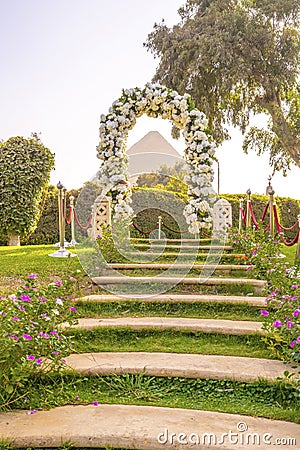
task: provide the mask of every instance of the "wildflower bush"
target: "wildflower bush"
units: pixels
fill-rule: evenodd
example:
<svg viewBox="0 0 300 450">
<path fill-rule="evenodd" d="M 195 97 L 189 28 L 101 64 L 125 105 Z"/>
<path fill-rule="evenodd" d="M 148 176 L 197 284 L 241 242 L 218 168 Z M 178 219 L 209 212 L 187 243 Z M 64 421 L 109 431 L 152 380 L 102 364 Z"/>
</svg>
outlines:
<svg viewBox="0 0 300 450">
<path fill-rule="evenodd" d="M 0 409 L 10 406 L 22 396 L 27 396 L 26 387 L 30 377 L 44 371 L 56 371 L 65 366 L 65 358 L 70 354 L 72 345 L 71 337 L 63 334 L 59 326 L 64 322 L 75 323 L 76 309 L 74 305 L 74 299 L 68 294 L 72 291 L 72 287 L 76 282 L 76 278 L 70 277 L 63 281 L 56 281 L 43 288 L 36 288 L 37 275 L 31 273 L 26 280 L 26 284 L 15 294 L 0 298 L 0 346 L 1 350 L 0 361 Z"/>
<path fill-rule="evenodd" d="M 248 269 L 252 271 L 253 277 L 267 280 L 267 288 L 266 307 L 260 311 L 263 318 L 263 328 L 266 333 L 266 340 L 277 356 L 278 356 L 287 363 L 291 363 L 293 368 L 300 373 L 300 266 L 300 262 L 292 266 L 281 257 L 280 253 L 279 240 L 271 238 L 268 233 L 259 230 L 257 231 L 250 231 L 244 234 L 232 233 L 231 240 L 234 249 L 245 253 L 249 265 Z M 300 384 L 300 376 L 297 382 L 295 383 Z"/>
</svg>

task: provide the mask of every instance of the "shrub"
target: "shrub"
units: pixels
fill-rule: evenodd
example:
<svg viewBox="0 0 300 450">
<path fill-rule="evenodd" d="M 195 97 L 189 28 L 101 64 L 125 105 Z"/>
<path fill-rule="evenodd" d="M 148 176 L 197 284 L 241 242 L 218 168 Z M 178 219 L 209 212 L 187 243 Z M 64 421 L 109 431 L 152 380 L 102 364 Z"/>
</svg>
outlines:
<svg viewBox="0 0 300 450">
<path fill-rule="evenodd" d="M 36 135 L 34 135 L 29 140 L 19 136 L 10 138 L 5 142 L 0 144 L 0 164 L 1 168 L 0 179 L 0 233 L 2 237 L 7 237 L 9 245 L 19 245 L 19 236 L 24 236 L 35 229 L 42 211 L 43 199 L 46 194 L 46 189 L 49 179 L 51 170 L 54 165 L 54 158 L 49 149 L 44 146 Z"/>
<path fill-rule="evenodd" d="M 44 288 L 37 289 L 36 284 L 36 274 L 30 274 L 26 280 L 26 285 L 14 295 L 10 295 L 8 298 L 0 297 L 0 346 L 1 350 L 0 363 L 0 409 L 7 407 L 17 401 L 20 396 L 26 394 L 26 385 L 31 376 L 38 373 L 42 370 L 57 370 L 65 365 L 65 358 L 71 351 L 71 339 L 63 334 L 59 328 L 60 324 L 64 322 L 72 322 L 76 311 L 73 301 L 70 297 L 71 287 L 76 282 L 75 278 L 71 277 L 64 281 L 53 282 Z"/>
</svg>

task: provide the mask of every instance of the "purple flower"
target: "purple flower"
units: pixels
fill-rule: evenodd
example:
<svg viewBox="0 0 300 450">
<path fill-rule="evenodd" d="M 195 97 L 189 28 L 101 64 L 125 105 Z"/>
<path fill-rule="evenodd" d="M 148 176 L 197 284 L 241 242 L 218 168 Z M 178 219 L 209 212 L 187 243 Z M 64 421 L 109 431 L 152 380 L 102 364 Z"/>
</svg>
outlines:
<svg viewBox="0 0 300 450">
<path fill-rule="evenodd" d="M 31 279 L 36 279 L 39 277 L 34 273 L 30 273 L 32 274 L 28 275 L 28 278 Z"/>
<path fill-rule="evenodd" d="M 76 312 L 78 310 L 74 307 L 70 307 L 69 309 L 72 311 Z"/>
<path fill-rule="evenodd" d="M 41 365 L 43 360 L 41 359 L 43 358 L 39 358 L 36 360 L 36 364 L 39 365 Z"/>
<path fill-rule="evenodd" d="M 98 401 L 94 401 L 91 403 L 95 406 L 98 406 L 99 405 Z"/>
<path fill-rule="evenodd" d="M 300 336 L 298 336 L 296 340 L 297 345 L 299 342 L 300 344 Z"/>
<path fill-rule="evenodd" d="M 291 289 L 296 289 L 299 287 L 295 284 L 291 286 Z"/>
<path fill-rule="evenodd" d="M 27 360 L 32 361 L 34 361 L 35 360 L 35 356 L 31 355 L 27 355 Z"/>
<path fill-rule="evenodd" d="M 58 351 L 53 351 L 52 354 L 54 355 L 58 355 L 61 353 Z"/>
<path fill-rule="evenodd" d="M 28 334 L 24 333 L 22 336 L 23 339 L 28 340 L 32 340 L 32 336 Z"/>
<path fill-rule="evenodd" d="M 10 320 L 15 321 L 19 321 L 19 318 L 15 317 L 14 317 Z"/>
<path fill-rule="evenodd" d="M 291 341 L 293 342 L 289 342 L 291 343 L 289 344 L 292 349 L 296 343 L 295 341 Z"/>
<path fill-rule="evenodd" d="M 46 300 L 43 296 L 40 296 L 39 299 L 41 302 L 47 302 L 47 298 Z"/>
<path fill-rule="evenodd" d="M 58 286 L 62 286 L 62 282 L 60 281 L 58 281 L 54 283 Z"/>
<path fill-rule="evenodd" d="M 269 316 L 269 312 L 266 310 L 261 310 L 261 315 L 264 316 Z"/>
<path fill-rule="evenodd" d="M 282 326 L 282 322 L 276 319 L 273 323 L 273 327 L 276 328 L 281 327 Z"/>
<path fill-rule="evenodd" d="M 70 276 L 70 278 L 69 276 L 70 281 L 75 281 L 73 282 L 77 281 L 76 278 Z"/>
<path fill-rule="evenodd" d="M 293 327 L 294 325 L 294 323 L 292 321 L 288 320 L 287 323 L 287 328 L 289 329 Z"/>
<path fill-rule="evenodd" d="M 12 334 L 8 336 L 10 337 L 8 338 L 14 339 L 16 341 L 20 340 L 19 339 L 17 335 L 13 334 Z"/>
<path fill-rule="evenodd" d="M 28 410 L 27 415 L 35 414 L 37 411 L 38 410 L 33 409 L 29 411 Z"/>
<path fill-rule="evenodd" d="M 24 301 L 30 302 L 32 301 L 28 295 L 21 294 L 20 297 L 21 300 Z"/>
<path fill-rule="evenodd" d="M 57 335 L 57 330 L 55 329 L 49 333 L 52 335 Z"/>
<path fill-rule="evenodd" d="M 296 309 L 292 314 L 293 317 L 298 317 L 300 313 L 300 309 Z"/>
<path fill-rule="evenodd" d="M 75 398 L 76 401 L 78 401 L 80 397 L 77 395 Z"/>
</svg>

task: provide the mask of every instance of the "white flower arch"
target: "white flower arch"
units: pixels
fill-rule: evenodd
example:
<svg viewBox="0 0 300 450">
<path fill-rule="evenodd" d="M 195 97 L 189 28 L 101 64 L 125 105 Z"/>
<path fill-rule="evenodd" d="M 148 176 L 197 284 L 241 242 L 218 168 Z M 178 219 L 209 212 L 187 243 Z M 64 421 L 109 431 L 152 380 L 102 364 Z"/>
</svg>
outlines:
<svg viewBox="0 0 300 450">
<path fill-rule="evenodd" d="M 154 118 L 169 119 L 175 126 L 181 130 L 185 139 L 186 147 L 184 154 L 184 158 L 189 171 L 186 181 L 189 187 L 190 200 L 183 211 L 191 233 L 198 233 L 200 228 L 211 228 L 212 214 L 211 207 L 216 198 L 212 185 L 213 177 L 214 145 L 207 131 L 208 122 L 204 114 L 195 108 L 191 97 L 187 94 L 180 96 L 177 92 L 157 84 L 148 84 L 143 88 L 136 88 L 123 91 L 121 97 L 113 103 L 107 115 L 101 115 L 100 126 L 100 143 L 97 149 L 100 162 L 99 183 L 104 190 L 110 185 L 110 192 L 113 200 L 114 220 L 129 219 L 134 215 L 131 206 L 131 190 L 128 184 L 128 159 L 126 155 L 126 144 L 129 131 L 134 127 L 137 118 L 145 114 Z"/>
</svg>

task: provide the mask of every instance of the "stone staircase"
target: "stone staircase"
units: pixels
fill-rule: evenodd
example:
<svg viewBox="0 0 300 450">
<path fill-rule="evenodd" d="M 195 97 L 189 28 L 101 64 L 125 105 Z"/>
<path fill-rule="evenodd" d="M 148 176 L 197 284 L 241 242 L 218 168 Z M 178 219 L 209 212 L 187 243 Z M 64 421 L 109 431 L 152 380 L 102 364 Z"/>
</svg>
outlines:
<svg viewBox="0 0 300 450">
<path fill-rule="evenodd" d="M 150 449 L 173 448 L 224 449 L 228 450 L 267 449 L 272 445 L 279 449 L 296 448 L 300 445 L 300 426 L 294 423 L 261 418 L 207 411 L 149 406 L 99 404 L 95 406 L 87 405 L 67 406 L 39 412 L 31 416 L 22 411 L 6 413 L 0 413 L 0 437 L 11 440 L 15 447 L 57 447 L 68 440 L 78 448 L 92 447 L 97 448 Z M 265 282 L 247 277 L 247 266 L 236 264 L 220 264 L 216 266 L 197 262 L 193 266 L 193 271 L 182 277 L 176 275 L 176 270 L 165 276 L 163 272 L 175 266 L 169 262 L 146 262 L 137 263 L 111 263 L 93 282 L 99 286 L 99 294 L 89 295 L 77 300 L 86 304 L 110 304 L 126 302 L 155 303 L 167 303 L 175 307 L 179 303 L 248 305 L 252 307 L 263 307 Z M 263 379 L 271 382 L 282 376 L 287 367 L 280 361 L 256 358 L 186 353 L 146 352 L 105 352 L 71 354 L 67 361 L 69 369 L 88 376 L 99 375 L 142 374 L 157 377 L 177 377 L 218 380 L 229 379 L 247 383 Z M 73 328 L 79 330 L 90 330 L 102 328 L 141 330 L 170 330 L 237 335 L 263 334 L 261 322 L 217 319 L 162 317 L 119 317 L 105 318 L 100 317 L 82 317 Z M 152 292 L 146 289 L 154 283 L 165 286 L 177 284 L 188 292 L 178 292 L 175 288 L 170 291 Z M 181 240 L 170 240 L 165 250 L 166 256 L 171 254 Z M 196 245 L 194 241 L 185 239 L 183 243 L 188 251 Z M 203 257 L 209 249 L 207 240 L 199 247 Z M 213 276 L 201 277 L 203 270 L 214 270 Z M 141 254 L 147 242 L 139 240 L 137 245 Z M 135 286 L 134 292 L 126 293 L 126 285 Z M 232 258 L 231 248 L 226 246 L 227 257 Z M 176 269 L 183 270 L 188 266 L 181 262 Z M 107 293 L 110 287 L 117 288 L 117 292 Z M 230 290 L 234 287 L 239 293 L 231 295 Z M 230 433 L 236 433 L 235 439 L 229 439 Z M 244 441 L 247 434 L 249 442 Z M 62 324 L 66 329 L 69 324 Z M 149 270 L 149 275 L 143 275 Z M 128 275 L 128 271 L 135 272 Z"/>
</svg>

